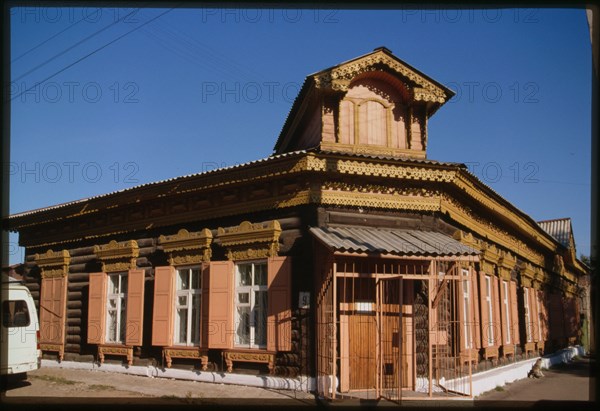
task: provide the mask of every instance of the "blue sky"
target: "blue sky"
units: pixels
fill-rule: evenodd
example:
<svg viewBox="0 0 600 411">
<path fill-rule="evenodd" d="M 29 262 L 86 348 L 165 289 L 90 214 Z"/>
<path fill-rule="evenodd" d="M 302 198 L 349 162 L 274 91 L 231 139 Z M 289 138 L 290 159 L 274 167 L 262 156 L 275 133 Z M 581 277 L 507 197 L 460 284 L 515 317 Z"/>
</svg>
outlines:
<svg viewBox="0 0 600 411">
<path fill-rule="evenodd" d="M 476 176 L 535 220 L 572 217 L 578 253 L 589 254 L 590 242 L 591 46 L 585 11 L 572 9 L 433 10 L 323 10 L 167 9 L 61 8 L 30 7 L 12 9 L 11 45 L 12 77 L 10 96 L 12 104 L 10 213 L 15 213 L 84 198 L 155 181 L 268 157 L 305 76 L 385 46 L 401 59 L 458 93 L 429 120 L 428 159 L 466 163 Z M 21 262 L 24 251 L 16 247 L 17 235 L 11 234 L 10 263 Z"/>
</svg>

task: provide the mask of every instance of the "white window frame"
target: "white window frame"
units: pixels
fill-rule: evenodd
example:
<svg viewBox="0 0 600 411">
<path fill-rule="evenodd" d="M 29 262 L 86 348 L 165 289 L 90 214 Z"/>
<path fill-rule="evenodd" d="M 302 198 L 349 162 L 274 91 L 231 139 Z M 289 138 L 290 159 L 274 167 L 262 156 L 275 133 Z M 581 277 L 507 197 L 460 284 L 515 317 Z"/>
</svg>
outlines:
<svg viewBox="0 0 600 411">
<path fill-rule="evenodd" d="M 511 332 L 510 309 L 508 296 L 509 290 L 508 281 L 502 281 L 503 291 L 504 292 L 503 303 L 505 311 L 506 325 L 506 341 L 505 339 L 506 344 L 510 344 L 511 340 Z"/>
<path fill-rule="evenodd" d="M 485 298 L 487 307 L 488 315 L 487 333 L 488 337 L 488 345 L 494 346 L 495 340 L 493 319 L 492 289 L 492 281 L 491 276 L 485 275 L 485 280 L 486 294 Z"/>
<path fill-rule="evenodd" d="M 267 321 L 268 299 L 268 264 L 266 260 L 258 260 L 256 261 L 247 261 L 236 263 L 235 268 L 235 308 L 235 326 L 234 345 L 235 347 L 255 349 L 265 349 L 267 344 Z M 256 332 L 258 328 L 253 313 L 256 307 L 255 292 L 265 292 L 264 320 L 263 328 L 264 332 L 264 344 L 256 344 L 257 337 Z M 238 340 L 238 329 L 241 325 L 241 322 L 238 311 L 238 307 L 245 307 L 250 308 L 249 323 L 249 329 L 248 344 L 242 343 Z M 252 265 L 251 284 L 243 286 L 239 285 L 240 275 L 239 267 L 245 265 Z M 260 265 L 264 266 L 265 284 L 261 285 L 255 284 L 255 268 Z M 240 294 L 248 294 L 248 302 L 240 302 L 239 299 Z"/>
<path fill-rule="evenodd" d="M 200 346 L 201 344 L 202 299 L 202 272 L 199 266 L 190 266 L 186 267 L 178 267 L 176 270 L 176 289 L 174 305 L 175 305 L 174 312 L 174 345 L 181 346 Z M 187 312 L 186 333 L 186 341 L 179 341 L 180 331 L 179 310 L 184 308 Z M 193 329 L 193 308 L 192 303 L 194 300 L 193 296 L 199 296 L 196 301 L 196 307 L 198 314 L 197 322 L 198 332 L 198 341 L 192 341 Z M 180 289 L 180 273 L 187 270 L 189 289 Z M 192 288 L 192 271 L 197 269 L 200 288 Z M 187 302 L 183 305 L 179 304 L 180 297 L 185 297 Z"/>
<path fill-rule="evenodd" d="M 124 272 L 118 272 L 116 273 L 107 273 L 107 280 L 108 282 L 107 287 L 106 316 L 106 326 L 105 337 L 107 343 L 122 344 L 125 342 L 125 337 L 126 329 L 122 334 L 122 322 L 126 320 L 126 314 L 127 293 L 123 292 L 123 281 L 128 281 L 128 273 Z M 111 335 L 110 312 L 112 311 L 116 311 L 116 320 L 117 338 L 113 340 Z M 111 293 L 112 277 L 118 277 L 117 289 L 117 293 Z M 115 307 L 111 308 L 110 302 L 113 300 L 116 301 Z M 125 317 L 125 318 L 122 318 L 122 313 Z"/>
<path fill-rule="evenodd" d="M 470 315 L 471 311 L 469 307 L 470 301 L 470 285 L 469 270 L 463 270 L 463 278 L 465 277 L 468 279 L 463 279 L 463 322 L 465 341 L 465 349 L 469 349 L 472 348 L 472 339 L 470 323 Z"/>
<path fill-rule="evenodd" d="M 529 302 L 529 290 L 526 286 L 526 288 L 524 288 L 524 304 L 525 318 L 526 338 L 527 342 L 532 342 L 531 323 L 530 311 Z"/>
</svg>

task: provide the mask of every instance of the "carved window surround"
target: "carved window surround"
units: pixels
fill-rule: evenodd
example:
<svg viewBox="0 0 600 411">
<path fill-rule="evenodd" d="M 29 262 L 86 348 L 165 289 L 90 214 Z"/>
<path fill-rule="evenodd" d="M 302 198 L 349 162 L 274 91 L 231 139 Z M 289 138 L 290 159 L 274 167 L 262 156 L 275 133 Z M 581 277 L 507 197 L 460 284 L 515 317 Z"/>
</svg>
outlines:
<svg viewBox="0 0 600 411">
<path fill-rule="evenodd" d="M 34 258 L 37 265 L 40 269 L 42 278 L 64 277 L 68 275 L 70 260 L 70 255 L 68 251 L 64 250 L 55 252 L 50 249 L 46 253 L 40 254 L 35 254 Z"/>
<path fill-rule="evenodd" d="M 520 266 L 519 264 L 522 285 L 526 287 L 530 287 L 539 288 L 539 281 L 538 283 L 539 273 L 538 275 L 539 268 L 534 266 L 530 263 L 525 262 L 521 262 Z"/>
<path fill-rule="evenodd" d="M 180 265 L 197 264 L 210 261 L 212 254 L 211 249 L 211 245 L 213 238 L 211 231 L 206 228 L 198 232 L 190 232 L 185 229 L 180 229 L 177 234 L 166 236 L 163 235 L 159 236 L 159 242 L 162 246 L 164 252 L 169 256 L 169 264 L 173 266 Z"/>
<path fill-rule="evenodd" d="M 245 221 L 238 226 L 227 228 L 223 228 L 219 227 L 217 237 L 222 245 L 227 251 L 227 258 L 232 261 L 236 261 L 268 258 L 277 256 L 279 249 L 279 237 L 281 233 L 281 226 L 277 220 L 273 220 L 268 222 L 255 224 Z"/>
<path fill-rule="evenodd" d="M 498 261 L 499 275 L 503 280 L 511 281 L 511 273 L 513 269 L 517 263 L 517 259 L 509 252 L 502 252 L 500 257 Z"/>
<path fill-rule="evenodd" d="M 102 272 L 110 272 L 127 271 L 136 268 L 136 261 L 139 254 L 139 248 L 136 240 L 117 242 L 113 240 L 107 244 L 98 246 L 99 245 L 94 246 L 94 252 L 96 256 L 100 261 L 102 266 Z"/>
<path fill-rule="evenodd" d="M 498 250 L 495 245 L 491 244 L 492 245 L 486 244 L 482 250 L 482 268 L 485 273 L 490 275 L 494 275 L 500 259 L 500 254 Z"/>
<path fill-rule="evenodd" d="M 104 364 L 104 359 L 106 355 L 125 356 L 130 367 L 133 363 L 133 347 L 124 345 L 98 345 L 98 355 L 100 364 Z"/>
<path fill-rule="evenodd" d="M 465 232 L 461 230 L 458 230 L 454 233 L 453 238 L 465 245 L 469 246 L 477 250 L 481 250 L 482 246 L 480 240 L 477 239 L 470 233 Z"/>
<path fill-rule="evenodd" d="M 171 367 L 173 358 L 192 359 L 199 359 L 201 362 L 202 370 L 205 371 L 208 369 L 208 350 L 203 348 L 195 347 L 180 347 L 174 346 L 172 347 L 164 347 L 163 352 L 166 362 L 167 368 Z"/>
<path fill-rule="evenodd" d="M 226 350 L 222 352 L 222 354 L 226 364 L 227 372 L 232 372 L 233 366 L 233 362 L 239 361 L 240 362 L 265 363 L 268 365 L 269 373 L 274 375 L 275 361 L 275 352 L 271 351 L 257 350 L 241 350 L 238 349 L 234 350 Z"/>
</svg>

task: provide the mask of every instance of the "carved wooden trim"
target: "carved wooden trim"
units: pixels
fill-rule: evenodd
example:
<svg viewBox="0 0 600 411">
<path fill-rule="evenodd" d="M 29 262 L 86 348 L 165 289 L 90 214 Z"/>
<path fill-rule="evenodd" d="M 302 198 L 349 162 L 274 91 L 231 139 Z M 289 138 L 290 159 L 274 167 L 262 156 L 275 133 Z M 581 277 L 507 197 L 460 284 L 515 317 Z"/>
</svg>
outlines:
<svg viewBox="0 0 600 411">
<path fill-rule="evenodd" d="M 64 344 L 56 344 L 40 343 L 40 350 L 46 352 L 57 352 L 59 361 L 62 361 L 64 357 Z"/>
<path fill-rule="evenodd" d="M 117 345 L 98 345 L 98 355 L 100 364 L 103 364 L 105 356 L 108 355 L 125 356 L 129 365 L 132 365 L 133 361 L 133 346 Z"/>
<path fill-rule="evenodd" d="M 268 222 L 254 224 L 247 221 L 242 222 L 239 226 L 224 228 L 219 227 L 217 237 L 222 245 L 227 251 L 227 259 L 234 261 L 239 260 L 260 259 L 277 256 L 279 249 L 279 237 L 281 233 L 281 226 L 277 220 L 273 220 Z"/>
<path fill-rule="evenodd" d="M 497 346 L 488 346 L 483 349 L 483 356 L 485 359 L 494 358 L 498 358 L 499 356 L 499 350 Z"/>
<path fill-rule="evenodd" d="M 40 269 L 42 278 L 64 277 L 68 275 L 70 260 L 70 255 L 67 250 L 63 250 L 55 252 L 50 249 L 45 253 L 41 254 L 35 254 L 34 258 L 37 265 Z"/>
<path fill-rule="evenodd" d="M 213 239 L 211 231 L 206 228 L 198 232 L 190 232 L 185 229 L 180 229 L 177 234 L 167 236 L 163 235 L 159 235 L 159 242 L 163 247 L 164 252 L 169 256 L 169 263 L 174 266 L 178 265 L 197 264 L 210 261 L 212 254 L 210 247 Z"/>
<path fill-rule="evenodd" d="M 103 272 L 109 272 L 126 271 L 136 268 L 136 261 L 139 254 L 139 248 L 136 240 L 131 240 L 117 243 L 114 239 L 107 244 L 98 246 L 99 245 L 94 246 L 94 252 L 101 263 Z"/>
<path fill-rule="evenodd" d="M 341 91 L 347 91 L 353 79 L 360 74 L 372 71 L 381 71 L 383 66 L 410 81 L 417 84 L 416 91 L 414 95 L 414 100 L 433 102 L 442 104 L 447 101 L 448 97 L 443 89 L 436 85 L 414 70 L 396 59 L 388 55 L 384 51 L 380 51 L 338 66 L 330 70 L 318 74 L 314 76 L 315 84 L 317 88 L 323 88 Z"/>
<path fill-rule="evenodd" d="M 173 358 L 192 359 L 199 359 L 201 362 L 203 372 L 208 369 L 208 350 L 198 347 L 163 347 L 163 354 L 165 358 L 166 362 L 167 368 L 171 367 Z"/>
<path fill-rule="evenodd" d="M 453 238 L 463 244 L 473 248 L 477 250 L 480 250 L 482 246 L 481 247 L 481 242 L 474 237 L 471 232 L 465 232 L 461 230 L 458 230 L 454 233 Z"/>
<path fill-rule="evenodd" d="M 268 364 L 269 374 L 274 374 L 275 356 L 275 352 L 265 351 L 239 350 L 227 350 L 222 352 L 227 368 L 227 372 L 232 372 L 233 362 L 238 361 L 243 362 L 264 363 Z"/>
</svg>

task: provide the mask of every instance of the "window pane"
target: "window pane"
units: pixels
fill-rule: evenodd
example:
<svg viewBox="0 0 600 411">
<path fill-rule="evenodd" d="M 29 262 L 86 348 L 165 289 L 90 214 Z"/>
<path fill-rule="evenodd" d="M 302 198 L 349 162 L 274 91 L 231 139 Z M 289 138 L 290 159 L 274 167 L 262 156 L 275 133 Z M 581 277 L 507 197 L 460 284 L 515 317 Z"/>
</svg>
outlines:
<svg viewBox="0 0 600 411">
<path fill-rule="evenodd" d="M 248 345 L 250 343 L 249 339 L 250 335 L 250 307 L 237 307 L 237 314 L 238 322 L 236 332 L 236 344 L 244 345 Z"/>
<path fill-rule="evenodd" d="M 192 280 L 192 289 L 200 289 L 201 287 L 200 274 L 200 270 L 198 269 L 193 269 L 191 270 Z"/>
<path fill-rule="evenodd" d="M 257 264 L 253 267 L 255 267 L 255 275 L 254 280 L 255 280 L 254 284 L 257 285 L 262 285 L 266 286 L 267 284 L 267 268 L 266 264 Z"/>
<path fill-rule="evenodd" d="M 109 342 L 113 342 L 117 341 L 117 311 L 115 310 L 109 310 L 107 320 L 107 339 Z"/>
<path fill-rule="evenodd" d="M 187 343 L 187 326 L 188 310 L 184 308 L 177 310 L 178 326 L 178 330 L 179 332 L 177 336 L 177 342 L 183 344 Z"/>
<path fill-rule="evenodd" d="M 114 298 L 110 298 L 108 301 L 108 308 L 109 310 L 113 309 L 116 309 L 117 305 L 116 299 Z"/>
<path fill-rule="evenodd" d="M 118 287 L 119 275 L 111 275 L 109 276 L 109 280 L 108 293 L 110 294 L 114 294 L 118 293 Z"/>
<path fill-rule="evenodd" d="M 195 344 L 199 344 L 200 340 L 200 315 L 201 299 L 201 295 L 197 294 L 192 297 L 192 317 L 191 322 L 192 320 L 191 329 L 191 343 Z"/>
<path fill-rule="evenodd" d="M 120 334 L 117 341 L 121 341 L 119 342 L 125 341 L 126 331 L 126 301 L 124 297 L 121 301 L 121 305 L 120 324 Z"/>
<path fill-rule="evenodd" d="M 3 323 L 4 327 L 27 327 L 30 323 L 30 318 L 26 302 L 23 300 L 17 300 L 15 301 L 4 301 L 2 306 L 3 314 Z"/>
<path fill-rule="evenodd" d="M 119 276 L 121 277 L 121 284 L 120 293 L 127 295 L 128 278 L 127 275 L 123 274 Z"/>
<path fill-rule="evenodd" d="M 187 296 L 184 295 L 180 296 L 182 295 L 178 296 L 178 307 L 186 307 L 187 305 Z"/>
<path fill-rule="evenodd" d="M 185 270 L 178 270 L 178 289 L 181 290 L 185 290 L 189 289 L 189 270 L 183 269 Z"/>
<path fill-rule="evenodd" d="M 251 281 L 251 277 L 252 265 L 250 264 L 241 264 L 239 265 L 238 266 L 238 286 L 248 286 L 252 284 Z"/>
<path fill-rule="evenodd" d="M 255 304 L 253 312 L 254 316 L 255 338 L 254 344 L 258 345 L 266 345 L 266 333 L 267 311 L 267 292 L 263 291 L 257 291 L 254 296 L 255 298 Z"/>
<path fill-rule="evenodd" d="M 238 302 L 242 304 L 245 304 L 249 303 L 249 293 L 238 293 Z"/>
</svg>

